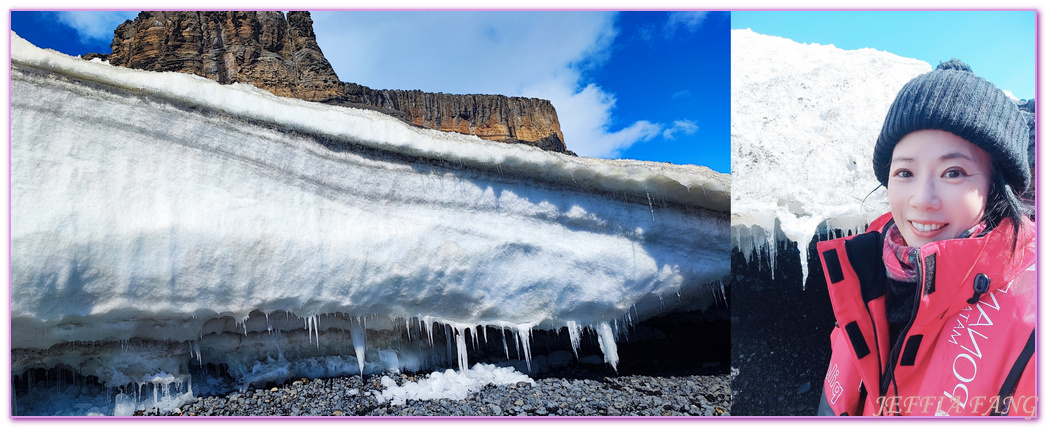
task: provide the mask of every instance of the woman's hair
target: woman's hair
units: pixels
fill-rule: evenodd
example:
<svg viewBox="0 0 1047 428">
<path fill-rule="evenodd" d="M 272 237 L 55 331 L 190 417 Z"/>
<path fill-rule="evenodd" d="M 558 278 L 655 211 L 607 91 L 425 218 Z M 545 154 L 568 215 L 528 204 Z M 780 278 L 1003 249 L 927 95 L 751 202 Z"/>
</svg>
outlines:
<svg viewBox="0 0 1047 428">
<path fill-rule="evenodd" d="M 1006 219 L 1011 219 L 1012 237 L 1012 252 L 1016 249 L 1017 239 L 1023 225 L 1023 218 L 1028 217 L 1033 211 L 1032 207 L 1018 195 L 1016 191 L 1009 185 L 1000 170 L 998 163 L 994 160 L 991 168 L 989 193 L 987 197 L 984 218 L 987 230 L 993 229 L 1001 224 Z"/>
</svg>

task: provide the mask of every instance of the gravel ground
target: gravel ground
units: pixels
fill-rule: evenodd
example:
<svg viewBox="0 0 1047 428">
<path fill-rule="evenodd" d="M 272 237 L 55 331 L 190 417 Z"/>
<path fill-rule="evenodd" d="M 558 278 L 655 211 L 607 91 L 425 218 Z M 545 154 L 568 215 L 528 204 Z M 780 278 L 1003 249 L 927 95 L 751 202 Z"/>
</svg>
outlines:
<svg viewBox="0 0 1047 428">
<path fill-rule="evenodd" d="M 223 397 L 202 397 L 182 407 L 181 415 L 191 416 L 276 415 L 303 416 L 609 416 L 639 415 L 650 416 L 704 416 L 727 415 L 730 401 L 729 379 L 728 375 L 663 377 L 631 376 L 586 379 L 559 377 L 537 378 L 534 385 L 523 381 L 513 385 L 488 385 L 464 400 L 408 400 L 402 406 L 379 400 L 376 393 L 382 390 L 378 376 L 358 376 L 313 380 L 303 379 L 277 387 L 230 394 Z M 426 376 L 391 375 L 400 384 Z"/>
<path fill-rule="evenodd" d="M 379 399 L 381 376 L 390 376 L 398 385 L 427 378 L 426 374 L 394 374 L 353 376 L 325 379 L 300 379 L 289 383 L 220 396 L 200 397 L 171 415 L 196 416 L 236 415 L 343 416 L 622 416 L 636 415 L 657 416 L 718 416 L 730 414 L 732 396 L 729 363 L 729 323 L 726 319 L 714 321 L 684 317 L 667 320 L 655 320 L 646 324 L 661 334 L 633 343 L 619 343 L 620 362 L 617 373 L 605 366 L 574 362 L 531 376 L 535 383 L 521 382 L 510 385 L 488 385 L 464 399 L 408 400 L 400 406 Z"/>
<path fill-rule="evenodd" d="M 731 291 L 732 323 L 731 327 L 732 357 L 731 362 L 736 374 L 732 383 L 733 405 L 731 414 L 749 416 L 811 416 L 816 413 L 831 350 L 829 336 L 835 320 L 818 258 L 811 259 L 806 290 L 801 283 L 802 274 L 799 263 L 799 253 L 794 246 L 778 249 L 777 267 L 773 280 L 767 270 L 754 270 L 734 254 L 732 269 L 735 276 Z"/>
</svg>

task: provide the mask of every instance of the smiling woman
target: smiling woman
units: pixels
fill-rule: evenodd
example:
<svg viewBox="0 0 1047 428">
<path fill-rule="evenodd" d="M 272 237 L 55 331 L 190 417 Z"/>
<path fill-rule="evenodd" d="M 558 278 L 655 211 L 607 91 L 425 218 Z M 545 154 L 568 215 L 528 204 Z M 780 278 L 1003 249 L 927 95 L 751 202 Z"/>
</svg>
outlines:
<svg viewBox="0 0 1047 428">
<path fill-rule="evenodd" d="M 1023 330 L 1035 313 L 1033 270 L 1024 270 L 1035 254 L 1034 229 L 1019 198 L 1033 201 L 1034 152 L 1036 11 L 732 11 L 731 72 L 732 203 L 732 318 L 732 364 L 740 370 L 733 384 L 732 415 L 816 415 L 823 388 L 835 414 L 858 414 L 858 395 L 868 400 L 863 412 L 874 414 L 882 396 L 883 413 L 924 414 L 924 408 L 889 407 L 898 398 L 929 405 L 926 413 L 934 414 L 943 391 L 980 415 L 1001 392 L 1008 374 L 1027 382 L 1032 370 L 1020 371 L 1031 331 Z M 971 376 L 968 356 L 978 361 L 976 382 L 999 383 L 989 397 L 985 385 L 946 383 L 953 360 L 965 380 Z M 978 313 L 981 308 L 996 326 L 1010 325 L 1005 334 L 955 321 L 954 315 Z M 957 68 L 933 71 L 938 63 L 953 57 L 965 59 L 978 74 Z M 938 148 L 936 135 L 947 135 L 958 147 Z M 848 347 L 862 366 L 843 364 Z M 916 388 L 940 381 L 937 392 Z M 918 98 L 939 89 L 949 96 Z M 888 267 L 896 277 L 913 277 L 912 282 L 888 278 Z M 885 226 L 890 219 L 895 226 L 889 240 Z M 990 356 L 987 346 L 1008 356 Z M 850 236 L 821 246 L 817 242 Z M 955 413 L 942 401 L 941 412 Z M 873 321 L 851 318 L 864 314 Z"/>
<path fill-rule="evenodd" d="M 876 178 L 887 188 L 890 211 L 871 224 L 865 234 L 817 243 L 837 323 L 831 335 L 833 353 L 826 376 L 820 415 L 1035 415 L 1035 408 L 1027 403 L 1035 398 L 1035 349 L 1035 227 L 1026 215 L 1028 209 L 1019 197 L 1031 184 L 1027 155 L 1028 126 L 1014 102 L 991 83 L 975 75 L 968 65 L 954 59 L 906 83 L 890 107 L 872 157 Z"/>
<path fill-rule="evenodd" d="M 904 241 L 911 246 L 920 246 L 926 243 L 972 235 L 984 216 L 990 184 L 991 159 L 988 153 L 970 142 L 947 131 L 926 129 L 913 132 L 902 138 L 895 147 L 891 165 L 891 171 L 887 193 L 892 216 Z"/>
</svg>

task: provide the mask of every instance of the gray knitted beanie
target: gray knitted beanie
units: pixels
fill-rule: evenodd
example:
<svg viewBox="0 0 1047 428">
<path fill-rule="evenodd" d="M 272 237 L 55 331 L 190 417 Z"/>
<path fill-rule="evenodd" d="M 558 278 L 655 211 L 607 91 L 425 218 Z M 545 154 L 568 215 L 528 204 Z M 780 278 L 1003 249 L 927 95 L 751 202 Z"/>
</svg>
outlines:
<svg viewBox="0 0 1047 428">
<path fill-rule="evenodd" d="M 956 59 L 938 65 L 935 70 L 915 77 L 902 88 L 889 110 L 874 149 L 873 164 L 875 174 L 880 183 L 886 187 L 893 150 L 898 141 L 906 135 L 917 130 L 934 129 L 950 132 L 976 145 L 990 154 L 995 165 L 1000 168 L 1006 182 L 1019 194 L 1026 190 L 1031 180 L 1027 150 L 1029 129 L 1016 104 L 991 83 L 973 73 L 969 66 Z"/>
</svg>

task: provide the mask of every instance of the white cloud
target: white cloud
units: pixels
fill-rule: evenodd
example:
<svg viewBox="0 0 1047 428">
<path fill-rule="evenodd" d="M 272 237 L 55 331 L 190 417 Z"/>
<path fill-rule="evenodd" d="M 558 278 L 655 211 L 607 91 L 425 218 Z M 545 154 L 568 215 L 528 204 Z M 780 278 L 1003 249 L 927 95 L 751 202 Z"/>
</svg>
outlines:
<svg viewBox="0 0 1047 428">
<path fill-rule="evenodd" d="M 663 138 L 670 140 L 676 139 L 674 134 L 679 133 L 687 135 L 692 135 L 696 133 L 699 128 L 697 124 L 690 120 L 679 120 L 673 122 L 673 125 L 662 133 Z"/>
<path fill-rule="evenodd" d="M 616 36 L 613 13 L 597 12 L 369 12 L 316 12 L 312 14 L 318 43 L 341 80 L 380 89 L 418 89 L 429 92 L 498 94 L 549 99 L 555 106 L 568 149 L 584 156 L 613 157 L 636 142 L 649 140 L 662 132 L 662 125 L 639 121 L 620 129 L 611 129 L 615 97 L 598 86 L 584 81 L 584 71 L 607 58 L 610 45 Z"/>
<path fill-rule="evenodd" d="M 676 12 L 670 12 L 665 27 L 668 34 L 681 30 L 688 32 L 693 32 L 700 28 L 710 12 L 705 11 L 678 11 Z"/>
<path fill-rule="evenodd" d="M 126 20 L 135 18 L 139 12 L 127 11 L 101 12 L 96 11 L 63 11 L 55 13 L 58 21 L 74 29 L 78 34 L 81 41 L 87 43 L 94 41 L 108 42 L 112 40 L 115 28 Z"/>
<path fill-rule="evenodd" d="M 568 91 L 565 85 L 552 82 L 538 87 L 531 88 L 527 91 L 538 97 L 550 100 L 556 109 L 568 148 L 580 155 L 596 157 L 613 158 L 620 156 L 621 152 L 637 142 L 650 140 L 661 133 L 663 126 L 644 120 L 638 121 L 620 130 L 611 130 L 609 125 L 611 121 L 611 113 L 616 102 L 614 96 L 603 91 L 600 87 L 591 84 L 577 92 Z"/>
</svg>

